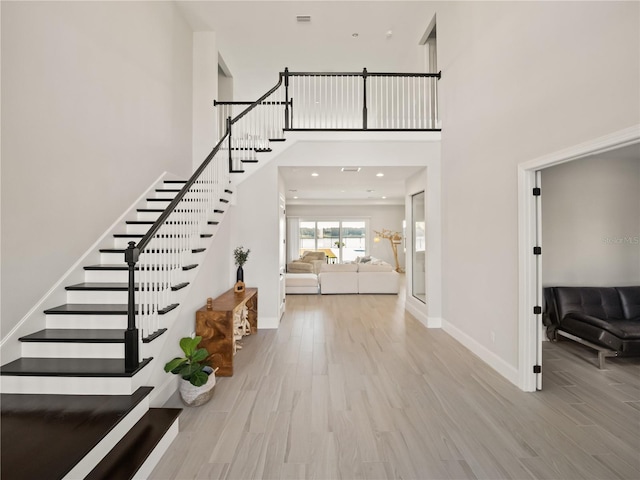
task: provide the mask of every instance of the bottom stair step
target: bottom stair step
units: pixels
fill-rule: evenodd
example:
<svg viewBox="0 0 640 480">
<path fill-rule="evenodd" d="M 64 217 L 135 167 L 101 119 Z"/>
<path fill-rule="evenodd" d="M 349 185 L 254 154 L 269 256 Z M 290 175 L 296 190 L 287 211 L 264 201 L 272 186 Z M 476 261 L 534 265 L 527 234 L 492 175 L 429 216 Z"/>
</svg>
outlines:
<svg viewBox="0 0 640 480">
<path fill-rule="evenodd" d="M 117 427 L 133 410 L 147 402 L 151 387 L 141 387 L 131 395 L 46 395 L 4 394 L 0 395 L 1 407 L 1 459 L 3 480 L 12 480 L 55 479 L 64 477 L 108 435 L 116 431 Z M 109 446 L 105 453 L 113 447 Z"/>
<path fill-rule="evenodd" d="M 135 477 L 146 478 L 169 445 L 177 433 L 177 422 L 181 409 L 165 408 L 151 408 L 142 418 L 96 467 L 88 475 L 84 480 L 97 480 L 130 479 Z"/>
</svg>

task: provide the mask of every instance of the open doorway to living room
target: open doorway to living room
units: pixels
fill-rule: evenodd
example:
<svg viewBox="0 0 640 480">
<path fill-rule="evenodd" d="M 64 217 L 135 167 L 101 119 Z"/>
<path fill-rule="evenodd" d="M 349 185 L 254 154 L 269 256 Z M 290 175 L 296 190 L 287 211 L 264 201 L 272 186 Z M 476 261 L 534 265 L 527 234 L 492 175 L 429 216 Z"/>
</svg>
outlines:
<svg viewBox="0 0 640 480">
<path fill-rule="evenodd" d="M 640 132 L 636 129 L 628 129 L 522 165 L 519 170 L 520 180 L 520 379 L 523 390 L 542 389 L 543 360 L 547 338 L 567 340 L 566 345 L 573 350 L 576 361 L 590 363 L 594 369 L 605 368 L 605 358 L 609 356 L 628 356 L 640 353 L 636 345 L 640 340 L 636 333 L 626 331 L 628 322 L 640 309 L 640 239 Z"/>
</svg>

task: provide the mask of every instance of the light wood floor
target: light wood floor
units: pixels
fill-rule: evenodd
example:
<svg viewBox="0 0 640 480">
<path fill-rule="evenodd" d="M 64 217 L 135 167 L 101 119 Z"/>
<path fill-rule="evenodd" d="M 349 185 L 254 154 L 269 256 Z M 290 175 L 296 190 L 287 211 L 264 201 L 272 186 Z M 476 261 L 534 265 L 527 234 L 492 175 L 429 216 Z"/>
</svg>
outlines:
<svg viewBox="0 0 640 480">
<path fill-rule="evenodd" d="M 278 330 L 264 330 L 245 340 L 245 348 L 236 355 L 234 377 L 219 378 L 213 400 L 204 406 L 185 409 L 180 420 L 180 434 L 151 477 L 155 479 L 481 479 L 640 479 L 640 359 L 610 359 L 607 370 L 598 370 L 593 352 L 568 342 L 545 345 L 543 372 L 544 391 L 524 394 L 441 330 L 427 330 L 404 310 L 402 296 L 351 295 L 329 296 L 287 296 L 287 311 Z M 180 406 L 180 399 L 175 395 L 166 406 Z"/>
</svg>

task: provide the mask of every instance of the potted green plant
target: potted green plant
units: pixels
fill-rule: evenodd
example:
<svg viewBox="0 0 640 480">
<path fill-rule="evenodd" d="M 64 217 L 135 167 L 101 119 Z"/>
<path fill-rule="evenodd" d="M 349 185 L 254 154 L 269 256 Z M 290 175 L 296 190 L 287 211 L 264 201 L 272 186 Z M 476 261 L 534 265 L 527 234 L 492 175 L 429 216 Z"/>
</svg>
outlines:
<svg viewBox="0 0 640 480">
<path fill-rule="evenodd" d="M 244 282 L 243 269 L 243 265 L 247 262 L 250 251 L 250 249 L 243 250 L 245 249 L 241 246 L 238 246 L 240 247 L 235 248 L 233 253 L 235 265 L 237 266 L 237 282 Z"/>
<path fill-rule="evenodd" d="M 181 376 L 179 389 L 181 397 L 185 404 L 192 406 L 197 406 L 207 402 L 212 397 L 215 384 L 215 371 L 205 362 L 210 353 L 204 348 L 197 348 L 202 339 L 201 335 L 193 338 L 189 337 L 182 338 L 179 343 L 181 348 L 184 353 L 184 357 L 177 357 L 167 363 L 164 368 L 165 372 L 169 372 Z"/>
</svg>

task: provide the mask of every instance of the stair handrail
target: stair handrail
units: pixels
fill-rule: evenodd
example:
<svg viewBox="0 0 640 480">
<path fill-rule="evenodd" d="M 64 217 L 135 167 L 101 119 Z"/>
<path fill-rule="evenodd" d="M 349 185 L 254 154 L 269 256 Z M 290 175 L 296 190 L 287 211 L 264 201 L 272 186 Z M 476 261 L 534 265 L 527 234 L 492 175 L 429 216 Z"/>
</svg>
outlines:
<svg viewBox="0 0 640 480">
<path fill-rule="evenodd" d="M 139 242 L 128 242 L 128 246 L 125 251 L 125 262 L 128 266 L 128 290 L 127 329 L 125 333 L 125 370 L 130 373 L 139 367 L 139 335 L 136 323 L 135 288 L 135 267 L 138 262 L 140 254 L 176 208 L 189 190 L 196 182 L 222 147 L 227 137 L 231 142 L 231 126 L 251 111 L 282 85 L 283 73 L 279 73 L 278 83 L 234 118 L 228 118 L 226 132 L 209 154 L 149 229 Z"/>
</svg>

